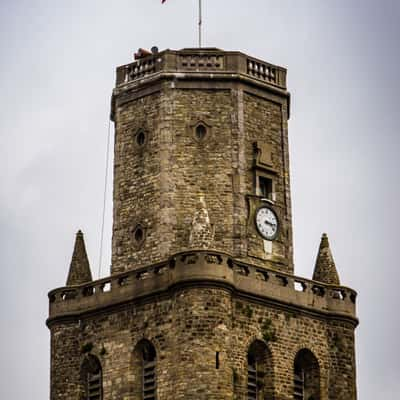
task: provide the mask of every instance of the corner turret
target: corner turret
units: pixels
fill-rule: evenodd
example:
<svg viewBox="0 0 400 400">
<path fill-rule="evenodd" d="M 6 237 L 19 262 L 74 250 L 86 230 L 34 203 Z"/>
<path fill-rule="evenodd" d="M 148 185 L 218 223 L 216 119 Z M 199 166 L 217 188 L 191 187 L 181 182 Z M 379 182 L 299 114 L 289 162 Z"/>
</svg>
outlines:
<svg viewBox="0 0 400 400">
<path fill-rule="evenodd" d="M 340 282 L 338 274 L 332 254 L 330 248 L 327 234 L 323 233 L 320 244 L 313 275 L 312 279 L 321 282 L 328 284 L 336 285 L 340 285 Z"/>
<path fill-rule="evenodd" d="M 85 246 L 83 234 L 81 230 L 79 230 L 76 235 L 75 243 L 66 285 L 69 286 L 78 285 L 92 281 L 92 276 L 88 259 Z"/>
</svg>

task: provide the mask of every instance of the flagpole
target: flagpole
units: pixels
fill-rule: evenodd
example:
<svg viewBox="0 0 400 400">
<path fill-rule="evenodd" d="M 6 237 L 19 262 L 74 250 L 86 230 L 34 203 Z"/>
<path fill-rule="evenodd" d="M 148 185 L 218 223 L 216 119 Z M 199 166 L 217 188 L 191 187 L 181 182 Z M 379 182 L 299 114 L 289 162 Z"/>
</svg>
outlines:
<svg viewBox="0 0 400 400">
<path fill-rule="evenodd" d="M 203 47 L 202 46 L 202 0 L 199 0 L 199 15 L 198 26 L 199 44 L 199 48 Z"/>
</svg>

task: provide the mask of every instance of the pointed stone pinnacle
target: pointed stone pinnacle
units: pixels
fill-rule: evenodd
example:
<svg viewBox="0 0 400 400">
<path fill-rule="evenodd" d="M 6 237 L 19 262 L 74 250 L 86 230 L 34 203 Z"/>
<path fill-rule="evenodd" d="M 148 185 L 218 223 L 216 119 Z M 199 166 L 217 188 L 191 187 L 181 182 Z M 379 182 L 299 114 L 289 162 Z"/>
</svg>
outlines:
<svg viewBox="0 0 400 400">
<path fill-rule="evenodd" d="M 323 233 L 320 244 L 313 275 L 312 279 L 321 282 L 334 285 L 340 285 L 340 282 L 333 257 L 330 249 L 328 237 L 326 233 Z"/>
<path fill-rule="evenodd" d="M 75 243 L 71 261 L 67 281 L 67 286 L 78 285 L 88 282 L 92 281 L 92 277 L 89 262 L 86 251 L 83 234 L 81 230 L 79 230 L 76 235 Z"/>
<path fill-rule="evenodd" d="M 189 240 L 189 247 L 194 248 L 209 248 L 211 243 L 213 239 L 213 228 L 211 224 L 204 196 L 200 196 L 200 198 L 193 218 L 192 223 Z"/>
</svg>

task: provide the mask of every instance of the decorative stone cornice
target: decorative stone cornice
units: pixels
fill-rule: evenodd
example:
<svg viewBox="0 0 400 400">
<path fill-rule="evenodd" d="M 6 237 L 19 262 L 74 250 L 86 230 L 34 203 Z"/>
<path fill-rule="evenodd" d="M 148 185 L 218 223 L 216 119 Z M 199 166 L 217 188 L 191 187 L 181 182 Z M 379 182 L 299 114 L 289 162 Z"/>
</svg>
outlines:
<svg viewBox="0 0 400 400">
<path fill-rule="evenodd" d="M 118 104 L 125 101 L 125 97 L 129 93 L 128 98 L 150 93 L 160 90 L 159 83 L 165 80 L 171 81 L 173 87 L 181 82 L 190 82 L 199 81 L 204 86 L 215 89 L 218 82 L 237 81 L 249 86 L 258 87 L 263 91 L 267 91 L 284 98 L 290 109 L 290 95 L 286 89 L 286 69 L 249 56 L 240 52 L 226 51 L 214 48 L 193 48 L 195 49 L 167 50 L 152 54 L 128 64 L 117 67 L 116 83 L 111 102 L 111 119 L 114 120 L 115 109 Z"/>
</svg>

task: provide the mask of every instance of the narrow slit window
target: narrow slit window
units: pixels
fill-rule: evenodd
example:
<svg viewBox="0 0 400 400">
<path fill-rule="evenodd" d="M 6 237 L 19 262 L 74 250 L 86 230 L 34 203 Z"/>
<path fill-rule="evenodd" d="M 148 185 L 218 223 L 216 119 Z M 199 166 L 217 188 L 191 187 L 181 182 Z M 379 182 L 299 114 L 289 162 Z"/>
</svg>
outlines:
<svg viewBox="0 0 400 400">
<path fill-rule="evenodd" d="M 146 141 L 146 135 L 144 131 L 142 130 L 140 130 L 136 135 L 136 143 L 138 147 L 143 147 L 145 145 Z"/>
<path fill-rule="evenodd" d="M 216 355 L 216 369 L 219 369 L 220 363 L 219 357 L 219 353 L 217 350 Z"/>
<path fill-rule="evenodd" d="M 141 228 L 137 228 L 135 231 L 135 239 L 137 242 L 141 242 L 143 239 L 143 230 Z"/>
<path fill-rule="evenodd" d="M 202 140 L 204 139 L 207 134 L 207 128 L 202 124 L 198 124 L 200 125 L 196 126 L 195 131 L 196 138 L 201 141 Z"/>
</svg>

